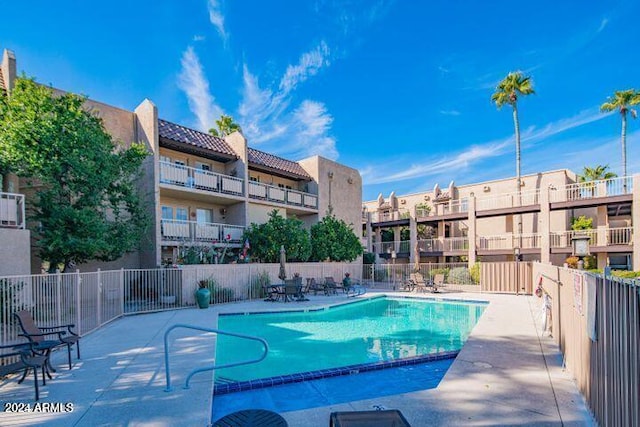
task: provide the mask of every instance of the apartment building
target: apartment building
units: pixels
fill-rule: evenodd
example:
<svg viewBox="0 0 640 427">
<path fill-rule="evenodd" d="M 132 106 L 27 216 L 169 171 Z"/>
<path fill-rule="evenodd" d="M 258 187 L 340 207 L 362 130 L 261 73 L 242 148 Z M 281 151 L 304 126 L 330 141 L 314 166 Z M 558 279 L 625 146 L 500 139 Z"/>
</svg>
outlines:
<svg viewBox="0 0 640 427">
<path fill-rule="evenodd" d="M 159 118 L 158 108 L 146 98 L 133 112 L 88 99 L 86 105 L 102 118 L 106 129 L 116 140 L 125 145 L 135 141 L 144 143 L 150 154 L 143 164 L 143 175 L 138 184 L 154 223 L 146 243 L 141 250 L 110 263 L 95 263 L 79 266 L 82 270 L 121 268 L 149 268 L 177 260 L 181 251 L 190 246 L 237 249 L 243 247 L 242 235 L 246 227 L 253 223 L 266 222 L 269 213 L 275 209 L 284 217 L 296 216 L 308 227 L 320 220 L 331 207 L 337 217 L 359 228 L 361 221 L 360 202 L 362 198 L 362 181 L 357 170 L 320 156 L 314 156 L 297 161 L 286 159 L 248 146 L 248 142 L 240 132 L 220 138 Z M 5 49 L 0 70 L 0 89 L 10 92 L 16 77 L 16 59 L 12 52 Z M 3 191 L 7 192 L 10 184 L 24 207 L 24 188 L 16 177 L 6 176 Z M 31 251 L 31 271 L 40 272 L 40 262 L 35 251 Z M 23 220 L 21 229 L 26 230 Z"/>
<path fill-rule="evenodd" d="M 568 170 L 558 170 L 523 176 L 520 192 L 516 188 L 516 179 L 512 178 L 459 186 L 452 182 L 446 187 L 435 185 L 432 191 L 405 195 L 390 194 L 386 199 L 381 193 L 376 200 L 364 202 L 362 214 L 363 230 L 368 251 L 375 253 L 381 258 L 400 263 L 413 262 L 418 258 L 422 262 L 468 261 L 470 265 L 478 261 L 536 260 L 561 266 L 572 253 L 572 240 L 576 234 L 589 236 L 590 253 L 596 257 L 599 269 L 608 265 L 614 268 L 627 269 L 640 269 L 640 227 L 634 226 L 640 223 L 640 175 L 579 184 L 576 173 Z M 593 220 L 593 229 L 578 232 L 571 229 L 572 219 L 582 215 Z"/>
</svg>

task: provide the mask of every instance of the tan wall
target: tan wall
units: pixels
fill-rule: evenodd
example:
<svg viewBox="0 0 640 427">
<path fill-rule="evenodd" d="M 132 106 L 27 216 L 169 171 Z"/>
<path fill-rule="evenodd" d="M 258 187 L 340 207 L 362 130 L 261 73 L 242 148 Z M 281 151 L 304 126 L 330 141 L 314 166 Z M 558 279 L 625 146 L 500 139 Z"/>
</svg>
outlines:
<svg viewBox="0 0 640 427">
<path fill-rule="evenodd" d="M 20 230 L 5 228 L 0 228 L 0 276 L 19 275 L 25 275 L 30 274 L 31 270 L 30 243 L 30 230 Z"/>
<path fill-rule="evenodd" d="M 362 180 L 357 170 L 319 156 L 315 156 L 298 162 L 315 181 L 309 184 L 309 192 L 318 194 L 318 217 L 324 217 L 327 212 L 330 202 L 336 217 L 343 220 L 348 224 L 352 224 L 357 235 L 360 234 L 361 223 Z M 333 178 L 329 178 L 331 172 Z"/>
<path fill-rule="evenodd" d="M 226 174 L 225 165 L 224 163 L 204 158 L 191 154 L 181 152 L 169 149 L 164 147 L 160 147 L 159 150 L 160 156 L 166 156 L 171 158 L 174 160 L 179 160 L 185 162 L 186 166 L 192 167 L 196 168 L 198 163 L 202 163 L 207 164 L 211 167 L 211 171 L 217 173 Z"/>
<path fill-rule="evenodd" d="M 287 186 L 294 190 L 303 191 L 305 186 L 306 182 L 301 182 L 290 179 L 285 178 L 276 176 L 263 172 L 249 169 L 249 179 L 253 178 L 257 178 L 260 183 L 277 186 L 280 184 L 286 187 Z"/>
<path fill-rule="evenodd" d="M 245 225 L 239 223 L 229 222 L 229 206 L 214 203 L 210 203 L 185 199 L 181 199 L 164 196 L 160 196 L 160 206 L 170 206 L 174 208 L 174 216 L 176 207 L 186 208 L 188 211 L 188 220 L 195 221 L 197 217 L 196 216 L 197 209 L 208 209 L 212 210 L 213 222 L 240 225 Z M 226 209 L 224 216 L 220 210 L 222 209 Z"/>
<path fill-rule="evenodd" d="M 286 209 L 276 207 L 253 203 L 248 203 L 248 207 L 247 212 L 248 212 L 247 225 L 249 225 L 253 223 L 260 224 L 266 223 L 269 219 L 269 215 L 274 209 L 277 210 L 280 215 L 286 218 L 287 216 Z"/>
</svg>

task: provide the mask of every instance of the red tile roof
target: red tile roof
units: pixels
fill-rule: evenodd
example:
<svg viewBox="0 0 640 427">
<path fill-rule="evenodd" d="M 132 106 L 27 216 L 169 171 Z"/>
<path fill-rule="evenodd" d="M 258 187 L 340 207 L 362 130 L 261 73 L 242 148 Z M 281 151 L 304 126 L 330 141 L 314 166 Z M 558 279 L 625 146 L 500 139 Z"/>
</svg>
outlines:
<svg viewBox="0 0 640 427">
<path fill-rule="evenodd" d="M 159 118 L 158 123 L 159 136 L 163 138 L 216 152 L 237 157 L 236 153 L 232 149 L 222 138 L 217 137 L 160 119 Z"/>
<path fill-rule="evenodd" d="M 312 179 L 311 177 L 298 163 L 264 152 L 252 148 L 248 148 L 248 157 L 249 165 L 262 166 L 273 170 L 286 172 L 287 174 L 291 174 L 299 178 L 310 180 Z"/>
<path fill-rule="evenodd" d="M 202 132 L 198 131 L 173 123 L 160 119 L 159 118 L 158 123 L 159 134 L 160 138 L 174 142 L 184 144 L 188 146 L 212 151 L 212 154 L 218 153 L 229 156 L 237 157 L 237 155 L 224 139 Z M 262 168 L 274 173 L 280 173 L 297 179 L 312 180 L 311 176 L 297 163 L 253 148 L 248 148 L 248 158 L 249 166 L 254 166 L 258 168 Z"/>
</svg>

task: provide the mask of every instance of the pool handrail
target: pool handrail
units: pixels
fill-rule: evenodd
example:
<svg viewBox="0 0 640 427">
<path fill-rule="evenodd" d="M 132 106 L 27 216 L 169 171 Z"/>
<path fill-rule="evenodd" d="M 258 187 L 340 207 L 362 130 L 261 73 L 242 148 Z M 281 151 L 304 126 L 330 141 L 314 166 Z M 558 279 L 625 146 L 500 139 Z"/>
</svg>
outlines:
<svg viewBox="0 0 640 427">
<path fill-rule="evenodd" d="M 171 386 L 169 360 L 169 353 L 168 336 L 170 332 L 177 328 L 181 328 L 190 329 L 219 334 L 257 341 L 263 344 L 264 348 L 264 353 L 257 359 L 232 363 L 217 366 L 215 365 L 196 369 L 190 372 L 186 379 L 184 388 L 188 390 L 190 380 L 195 374 L 208 371 L 212 371 L 217 369 L 233 367 L 257 363 L 265 359 L 269 349 L 267 341 L 261 338 L 252 336 L 228 332 L 217 329 L 184 324 L 175 324 L 167 329 L 164 335 L 164 352 L 165 362 L 166 384 L 165 392 L 168 392 L 172 390 Z"/>
</svg>

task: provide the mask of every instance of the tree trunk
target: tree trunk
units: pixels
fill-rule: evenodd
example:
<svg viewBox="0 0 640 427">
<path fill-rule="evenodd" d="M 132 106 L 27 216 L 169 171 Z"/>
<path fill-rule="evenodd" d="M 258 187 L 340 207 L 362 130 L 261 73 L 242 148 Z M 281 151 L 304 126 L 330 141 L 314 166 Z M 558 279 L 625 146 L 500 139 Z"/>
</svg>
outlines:
<svg viewBox="0 0 640 427">
<path fill-rule="evenodd" d="M 621 138 L 622 160 L 622 176 L 625 177 L 627 176 L 627 172 L 626 149 L 626 134 L 627 122 L 626 111 L 622 115 L 622 125 Z"/>
<path fill-rule="evenodd" d="M 513 116 L 515 132 L 516 156 L 516 180 L 518 204 L 521 205 L 521 199 L 520 195 L 521 191 L 521 170 L 520 165 L 521 159 L 520 138 L 520 134 L 518 114 L 517 106 L 515 103 L 512 105 L 513 109 Z M 519 214 L 516 215 L 518 239 L 522 238 L 521 237 L 522 231 L 522 216 Z"/>
</svg>

